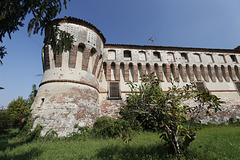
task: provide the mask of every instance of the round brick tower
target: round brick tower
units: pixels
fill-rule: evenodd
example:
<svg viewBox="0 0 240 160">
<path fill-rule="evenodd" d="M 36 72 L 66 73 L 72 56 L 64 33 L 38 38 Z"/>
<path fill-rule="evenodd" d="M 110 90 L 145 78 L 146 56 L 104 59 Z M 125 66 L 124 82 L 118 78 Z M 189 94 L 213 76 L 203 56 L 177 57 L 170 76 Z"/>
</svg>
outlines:
<svg viewBox="0 0 240 160">
<path fill-rule="evenodd" d="M 102 64 L 102 60 L 103 48 L 105 41 L 103 34 L 93 25 L 83 20 L 70 17 L 67 17 L 54 20 L 60 23 L 59 28 L 73 35 L 75 41 L 71 50 L 60 54 L 54 54 L 52 51 L 50 46 L 43 47 L 42 57 L 44 74 L 36 97 L 32 106 L 32 117 L 38 116 L 34 123 L 34 128 L 38 123 L 44 126 L 42 133 L 43 136 L 48 130 L 53 129 L 61 136 L 65 136 L 69 133 L 74 132 L 74 125 L 77 124 L 80 126 L 91 126 L 95 120 L 99 115 L 98 103 L 99 99 L 99 84 L 98 79 Z"/>
</svg>

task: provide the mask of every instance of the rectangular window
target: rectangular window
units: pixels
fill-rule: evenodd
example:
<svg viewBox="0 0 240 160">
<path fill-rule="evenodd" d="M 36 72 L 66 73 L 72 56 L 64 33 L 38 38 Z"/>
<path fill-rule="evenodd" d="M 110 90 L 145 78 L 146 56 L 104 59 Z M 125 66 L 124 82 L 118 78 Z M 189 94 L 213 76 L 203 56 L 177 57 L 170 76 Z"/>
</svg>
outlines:
<svg viewBox="0 0 240 160">
<path fill-rule="evenodd" d="M 131 51 L 127 50 L 125 50 L 124 53 L 124 60 L 130 60 L 131 62 L 132 58 L 131 55 Z"/>
<path fill-rule="evenodd" d="M 186 53 L 181 53 L 182 60 L 185 62 L 188 62 L 188 57 Z"/>
<path fill-rule="evenodd" d="M 237 60 L 236 56 L 234 55 L 230 55 L 230 56 L 232 60 L 232 62 L 237 63 L 238 63 Z"/>
<path fill-rule="evenodd" d="M 197 88 L 201 91 L 205 91 L 206 93 L 207 89 L 205 85 L 204 82 L 196 82 Z"/>
<path fill-rule="evenodd" d="M 114 98 L 118 99 L 121 98 L 120 95 L 120 93 L 119 82 L 110 82 L 109 85 L 109 98 L 112 99 L 116 99 Z"/>
<path fill-rule="evenodd" d="M 237 90 L 239 94 L 240 92 L 240 81 L 235 81 L 237 82 L 234 82 Z"/>
<path fill-rule="evenodd" d="M 154 60 L 158 60 L 156 61 L 160 60 L 161 62 L 161 57 L 160 52 L 153 52 Z"/>
</svg>

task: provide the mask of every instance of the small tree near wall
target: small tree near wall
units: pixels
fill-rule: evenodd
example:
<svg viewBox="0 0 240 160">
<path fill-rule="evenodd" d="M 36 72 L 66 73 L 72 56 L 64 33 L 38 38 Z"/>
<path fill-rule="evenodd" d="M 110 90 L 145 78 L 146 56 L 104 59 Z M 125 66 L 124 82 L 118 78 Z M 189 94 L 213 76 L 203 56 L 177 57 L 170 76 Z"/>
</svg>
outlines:
<svg viewBox="0 0 240 160">
<path fill-rule="evenodd" d="M 129 121 L 133 129 L 140 126 L 148 130 L 155 130 L 160 131 L 162 137 L 172 149 L 176 155 L 182 155 L 184 148 L 188 147 L 191 142 L 196 138 L 196 134 L 191 124 L 201 116 L 204 111 L 204 115 L 210 116 L 212 112 L 216 112 L 220 110 L 220 105 L 224 102 L 214 95 L 212 95 L 208 92 L 204 92 L 199 90 L 194 83 L 192 83 L 183 87 L 177 87 L 173 82 L 171 87 L 165 92 L 163 92 L 160 86 L 160 80 L 153 75 L 147 76 L 143 76 L 141 80 L 141 84 L 139 86 L 131 82 L 129 84 L 131 90 L 131 94 L 128 94 L 127 99 L 124 106 L 120 110 L 120 114 L 122 118 Z M 192 106 L 183 104 L 187 101 L 194 102 Z"/>
</svg>

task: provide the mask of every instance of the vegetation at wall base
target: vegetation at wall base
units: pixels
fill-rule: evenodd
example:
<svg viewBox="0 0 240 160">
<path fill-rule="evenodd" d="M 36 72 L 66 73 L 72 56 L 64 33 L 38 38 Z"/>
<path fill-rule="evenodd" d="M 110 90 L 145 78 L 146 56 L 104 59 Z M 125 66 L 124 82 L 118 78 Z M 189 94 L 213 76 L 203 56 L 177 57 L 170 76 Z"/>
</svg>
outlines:
<svg viewBox="0 0 240 160">
<path fill-rule="evenodd" d="M 150 159 L 155 160 L 168 160 L 177 159 L 165 146 L 165 142 L 159 138 L 159 134 L 152 132 L 141 132 L 132 139 L 129 143 L 125 143 L 120 139 L 107 138 L 103 139 L 89 138 L 83 141 L 79 141 L 65 138 L 57 138 L 49 140 L 36 140 L 29 142 L 23 141 L 15 136 L 18 130 L 14 129 L 15 130 L 10 130 L 6 133 L 0 134 L 0 159 L 8 160 L 9 159 L 49 159 L 68 159 L 105 160 L 133 160 L 137 159 L 142 160 L 146 160 Z M 190 145 L 186 153 L 189 160 L 209 160 L 216 159 L 237 160 L 240 156 L 240 136 L 239 138 L 240 130 L 240 124 L 236 123 L 230 125 L 203 125 L 202 130 L 197 131 L 197 137 Z"/>
</svg>

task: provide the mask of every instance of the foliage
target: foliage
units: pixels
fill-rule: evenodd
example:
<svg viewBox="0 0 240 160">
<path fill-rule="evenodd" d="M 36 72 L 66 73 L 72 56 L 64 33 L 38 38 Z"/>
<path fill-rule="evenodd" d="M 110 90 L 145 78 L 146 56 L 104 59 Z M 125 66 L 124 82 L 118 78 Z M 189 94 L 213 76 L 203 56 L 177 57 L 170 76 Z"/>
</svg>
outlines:
<svg viewBox="0 0 240 160">
<path fill-rule="evenodd" d="M 2 58 L 8 53 L 4 50 L 6 49 L 5 46 L 0 46 L 0 59 L 4 59 Z M 0 65 L 2 65 L 3 64 L 1 60 L 0 61 Z"/>
<path fill-rule="evenodd" d="M 51 140 L 57 138 L 58 138 L 58 134 L 55 130 L 51 129 L 48 131 L 47 132 L 43 138 L 46 140 Z"/>
<path fill-rule="evenodd" d="M 25 119 L 21 125 L 20 124 L 19 131 L 17 137 L 26 141 L 29 142 L 33 140 L 35 140 L 39 138 L 40 138 L 42 129 L 43 129 L 43 126 L 39 125 L 38 125 L 32 130 L 34 122 L 38 117 L 35 117 L 33 120 L 31 117 L 31 113 L 29 112 L 25 117 Z M 51 134 L 50 132 L 49 134 Z"/>
<path fill-rule="evenodd" d="M 38 91 L 36 85 L 37 84 L 33 84 L 32 86 L 32 90 L 30 94 L 28 100 L 27 98 L 28 103 L 27 101 L 29 107 L 31 107 L 31 106 L 33 103 Z"/>
<path fill-rule="evenodd" d="M 15 101 L 15 99 L 8 104 L 8 107 L 7 112 L 12 120 L 13 124 L 12 123 L 13 127 L 18 127 L 20 125 L 21 121 L 25 116 L 29 114 L 30 110 L 28 106 L 28 104 L 27 100 L 23 99 L 22 97 L 18 97 Z"/>
<path fill-rule="evenodd" d="M 60 13 L 62 9 L 62 5 L 64 5 L 66 9 L 67 0 L 63 0 L 63 2 L 60 0 L 33 0 L 35 1 L 29 0 L 1 0 L 0 3 L 1 8 L 0 17 L 0 42 L 3 42 L 3 38 L 7 33 L 11 40 L 11 34 L 19 30 L 19 28 L 24 26 L 23 22 L 28 14 L 32 15 L 33 17 L 28 24 L 28 31 L 29 37 L 31 33 L 35 34 L 39 34 L 39 30 L 42 36 L 44 29 L 48 29 L 52 31 L 52 27 L 58 25 L 51 21 Z M 71 36 L 67 33 L 63 31 L 59 32 L 66 36 L 60 36 L 60 38 L 66 38 L 63 40 L 58 40 L 62 42 L 58 44 L 62 48 L 66 48 L 66 50 L 69 50 L 69 43 L 72 44 L 73 40 Z M 47 33 L 45 39 L 45 45 L 52 44 L 54 42 L 58 43 L 56 34 L 51 34 Z M 1 46 L 0 54 L 1 60 L 5 54 L 7 53 L 4 46 Z M 60 50 L 60 54 L 61 52 L 63 50 Z M 2 62 L 0 59 L 0 64 Z M 54 48 L 54 45 L 51 47 Z"/>
<path fill-rule="evenodd" d="M 131 139 L 130 138 L 132 131 L 128 122 L 122 119 L 114 119 L 104 116 L 100 117 L 99 117 L 94 124 L 92 129 L 94 134 L 97 138 L 114 138 L 118 137 L 123 139 L 126 143 L 127 142 Z"/>
<path fill-rule="evenodd" d="M 171 87 L 169 88 L 167 92 L 163 92 L 160 86 L 160 80 L 153 75 L 148 76 L 144 75 L 141 80 L 141 84 L 138 86 L 130 82 L 129 85 L 131 89 L 131 94 L 129 94 L 125 103 L 124 107 L 121 108 L 120 113 L 123 119 L 128 120 L 133 128 L 137 128 L 139 126 L 143 126 L 144 129 L 151 130 L 157 130 L 161 132 L 161 138 L 163 138 L 172 149 L 176 155 L 182 155 L 184 148 L 188 147 L 191 142 L 196 138 L 194 127 L 192 127 L 192 123 L 201 117 L 203 112 L 205 116 L 210 116 L 212 112 L 216 112 L 220 110 L 220 106 L 223 102 L 217 97 L 209 93 L 198 90 L 196 85 L 192 83 L 181 88 L 177 87 L 173 82 Z M 193 102 L 191 106 L 183 104 L 188 100 Z"/>
<path fill-rule="evenodd" d="M 81 127 L 76 124 L 74 127 L 75 128 L 77 128 L 77 132 L 75 132 L 69 133 L 67 137 L 65 138 L 68 139 L 73 140 L 84 141 L 88 138 L 91 138 L 92 136 L 92 132 L 91 128 L 90 130 L 88 126 L 82 127 Z"/>
<path fill-rule="evenodd" d="M 0 110 L 0 133 L 6 130 L 7 128 L 8 130 L 11 126 L 11 122 L 12 124 L 10 116 L 8 115 L 10 114 L 7 114 L 6 110 Z"/>
</svg>

